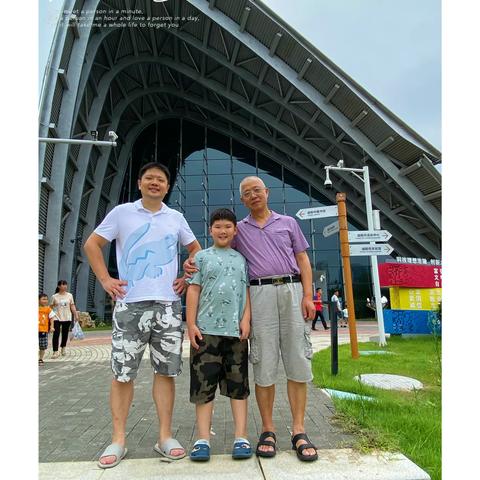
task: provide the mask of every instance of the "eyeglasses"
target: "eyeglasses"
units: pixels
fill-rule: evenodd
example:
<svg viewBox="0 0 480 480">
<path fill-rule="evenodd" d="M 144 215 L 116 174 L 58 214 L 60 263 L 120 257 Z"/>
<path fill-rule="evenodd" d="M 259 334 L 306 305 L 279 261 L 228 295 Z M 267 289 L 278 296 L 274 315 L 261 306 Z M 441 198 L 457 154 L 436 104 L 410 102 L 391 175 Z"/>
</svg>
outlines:
<svg viewBox="0 0 480 480">
<path fill-rule="evenodd" d="M 254 194 L 257 196 L 261 194 L 265 189 L 266 191 L 266 187 L 256 187 L 251 190 L 249 190 L 242 192 L 241 196 L 248 199 L 249 198 Z"/>
</svg>

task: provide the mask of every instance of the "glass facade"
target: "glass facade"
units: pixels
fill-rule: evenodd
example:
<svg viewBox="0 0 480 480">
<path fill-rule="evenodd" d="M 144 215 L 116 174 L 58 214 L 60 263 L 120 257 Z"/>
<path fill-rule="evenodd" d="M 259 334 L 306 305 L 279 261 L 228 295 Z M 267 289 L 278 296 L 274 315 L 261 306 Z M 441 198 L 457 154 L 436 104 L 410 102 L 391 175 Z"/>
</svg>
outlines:
<svg viewBox="0 0 480 480">
<path fill-rule="evenodd" d="M 234 211 L 239 220 L 249 214 L 239 198 L 239 183 L 245 176 L 258 175 L 269 189 L 269 208 L 277 212 L 295 217 L 298 209 L 328 205 L 332 203 L 309 183 L 275 161 L 233 139 L 222 135 L 203 126 L 184 120 L 167 120 L 154 125 L 143 133 L 136 143 L 120 201 L 133 201 L 139 197 L 136 181 L 140 165 L 156 159 L 169 166 L 172 186 L 166 202 L 169 206 L 182 212 L 203 249 L 212 244 L 208 234 L 208 221 L 210 213 L 220 207 L 227 207 Z M 315 287 L 328 285 L 328 295 L 332 288 L 339 287 L 343 292 L 343 284 L 338 235 L 323 237 L 323 228 L 333 222 L 333 218 L 297 221 L 310 245 L 308 253 L 312 265 Z M 371 296 L 371 277 L 368 257 L 351 257 L 355 299 L 355 309 L 358 318 L 372 317 L 372 312 L 365 307 L 365 298 Z M 187 254 L 182 254 L 179 259 L 182 264 Z M 349 223 L 349 229 L 358 230 L 355 225 Z M 114 268 L 111 257 L 110 266 Z M 327 277 L 323 282 L 322 274 Z"/>
</svg>

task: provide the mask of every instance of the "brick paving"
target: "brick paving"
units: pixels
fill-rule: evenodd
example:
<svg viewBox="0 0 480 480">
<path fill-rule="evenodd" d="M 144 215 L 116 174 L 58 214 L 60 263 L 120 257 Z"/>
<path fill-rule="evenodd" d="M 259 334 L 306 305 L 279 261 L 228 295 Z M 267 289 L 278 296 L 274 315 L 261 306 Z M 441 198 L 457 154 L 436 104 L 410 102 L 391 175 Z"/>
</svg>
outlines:
<svg viewBox="0 0 480 480">
<path fill-rule="evenodd" d="M 111 378 L 109 362 L 110 354 L 110 333 L 100 334 L 88 333 L 84 340 L 71 342 L 67 345 L 67 355 L 58 359 L 51 360 L 51 347 L 47 353 L 45 366 L 39 367 L 39 462 L 94 461 L 110 442 L 111 424 L 108 398 Z M 152 375 L 147 351 L 144 356 L 135 385 L 135 394 L 127 425 L 127 443 L 129 450 L 129 458 L 150 458 L 158 455 L 152 449 L 157 440 L 158 423 L 154 405 L 151 395 Z M 353 445 L 353 438 L 340 430 L 332 421 L 333 407 L 330 399 L 318 388 L 310 383 L 305 424 L 310 438 L 320 449 L 343 448 Z M 173 434 L 188 450 L 194 441 L 194 405 L 189 402 L 188 341 L 184 341 L 184 371 L 176 380 L 177 393 L 173 422 Z M 228 399 L 218 395 L 215 401 L 213 428 L 216 434 L 211 440 L 213 454 L 230 453 L 233 437 L 233 422 Z M 290 450 L 290 423 L 291 419 L 286 389 L 286 379 L 280 375 L 274 409 L 274 421 L 277 425 L 278 445 L 281 450 Z M 250 440 L 254 442 L 260 433 L 261 423 L 251 380 L 252 393 L 250 397 L 248 427 Z M 329 332 L 322 331 L 312 332 L 312 341 L 315 352 L 330 345 Z M 359 341 L 365 341 L 377 332 L 373 324 L 358 328 Z M 348 343 L 348 331 L 339 333 L 339 343 Z"/>
</svg>

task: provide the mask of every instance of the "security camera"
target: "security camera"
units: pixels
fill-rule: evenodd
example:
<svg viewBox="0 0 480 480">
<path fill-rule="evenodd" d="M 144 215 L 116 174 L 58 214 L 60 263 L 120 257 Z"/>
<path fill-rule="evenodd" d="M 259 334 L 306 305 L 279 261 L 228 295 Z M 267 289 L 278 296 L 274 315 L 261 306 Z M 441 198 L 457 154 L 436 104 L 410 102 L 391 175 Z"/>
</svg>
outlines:
<svg viewBox="0 0 480 480">
<path fill-rule="evenodd" d="M 95 139 L 95 142 L 98 138 L 98 131 L 96 130 L 91 130 L 90 133 L 94 141 Z"/>
<path fill-rule="evenodd" d="M 343 168 L 344 166 L 344 160 L 342 159 L 338 161 L 337 166 L 338 167 Z"/>
<path fill-rule="evenodd" d="M 324 182 L 324 185 L 326 189 L 332 189 L 333 187 L 331 179 L 330 181 L 329 172 L 329 167 L 327 166 L 326 165 L 325 170 L 326 178 Z"/>
<path fill-rule="evenodd" d="M 118 135 L 113 131 L 109 131 L 108 134 L 110 141 L 114 142 L 115 141 L 118 139 Z"/>
</svg>

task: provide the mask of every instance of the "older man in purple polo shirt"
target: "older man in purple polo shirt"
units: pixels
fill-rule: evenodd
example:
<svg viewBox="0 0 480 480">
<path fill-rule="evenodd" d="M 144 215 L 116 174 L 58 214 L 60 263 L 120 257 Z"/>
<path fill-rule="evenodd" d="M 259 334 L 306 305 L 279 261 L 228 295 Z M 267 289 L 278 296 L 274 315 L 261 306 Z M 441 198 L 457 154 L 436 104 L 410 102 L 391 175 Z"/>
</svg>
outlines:
<svg viewBox="0 0 480 480">
<path fill-rule="evenodd" d="M 256 398 L 262 421 L 262 430 L 256 450 L 257 457 L 273 457 L 276 453 L 276 439 L 273 412 L 279 360 L 281 355 L 287 378 L 288 396 L 292 414 L 292 444 L 300 460 L 307 461 L 318 460 L 317 450 L 305 434 L 304 421 L 307 396 L 307 383 L 313 379 L 311 368 L 312 345 L 310 339 L 310 326 L 307 322 L 315 317 L 312 287 L 312 271 L 306 250 L 309 246 L 295 219 L 272 211 L 268 208 L 268 189 L 259 177 L 245 177 L 240 184 L 241 200 L 250 211 L 249 215 L 237 224 L 237 235 L 232 244 L 247 260 L 249 272 L 251 306 L 252 310 L 250 348 L 250 360 L 253 365 Z M 187 273 L 195 272 L 195 266 L 190 259 L 183 264 Z"/>
<path fill-rule="evenodd" d="M 268 189 L 259 177 L 246 177 L 240 184 L 240 193 L 242 201 L 251 213 L 237 225 L 238 232 L 232 246 L 245 256 L 248 262 L 252 315 L 250 347 L 250 358 L 253 368 L 257 403 L 262 419 L 262 430 L 256 452 L 260 457 L 273 457 L 276 452 L 276 436 L 272 417 L 279 360 L 281 355 L 287 379 L 288 396 L 292 414 L 292 444 L 300 460 L 309 461 L 318 459 L 316 449 L 305 434 L 304 421 L 307 393 L 307 383 L 313 379 L 311 368 L 312 348 L 308 320 L 314 319 L 315 311 L 313 301 L 311 264 L 306 251 L 309 245 L 295 219 L 272 211 L 268 207 Z"/>
</svg>

